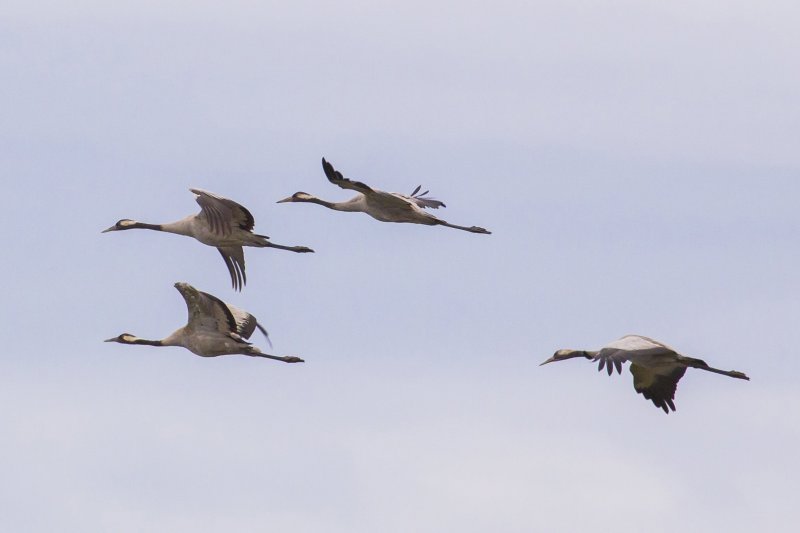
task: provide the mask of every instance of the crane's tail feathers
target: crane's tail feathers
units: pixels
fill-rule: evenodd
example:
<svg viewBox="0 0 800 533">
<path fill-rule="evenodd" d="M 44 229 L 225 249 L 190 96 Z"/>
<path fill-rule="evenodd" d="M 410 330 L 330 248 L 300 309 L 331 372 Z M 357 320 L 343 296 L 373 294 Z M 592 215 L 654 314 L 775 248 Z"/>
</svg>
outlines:
<svg viewBox="0 0 800 533">
<path fill-rule="evenodd" d="M 419 184 L 409 196 L 419 207 L 437 209 L 440 207 L 447 207 L 442 201 L 426 196 L 431 192 L 428 190 L 420 193 L 421 186 Z"/>
</svg>

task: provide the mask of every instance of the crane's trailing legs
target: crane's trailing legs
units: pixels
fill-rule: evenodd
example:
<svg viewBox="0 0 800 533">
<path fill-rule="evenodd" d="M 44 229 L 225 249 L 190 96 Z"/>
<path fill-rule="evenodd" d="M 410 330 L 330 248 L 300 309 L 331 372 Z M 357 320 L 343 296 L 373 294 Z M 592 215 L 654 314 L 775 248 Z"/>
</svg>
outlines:
<svg viewBox="0 0 800 533">
<path fill-rule="evenodd" d="M 473 226 L 469 227 L 452 224 L 442 220 L 439 220 L 438 225 L 441 225 L 452 228 L 466 231 L 474 233 L 487 234 L 491 234 L 491 232 L 481 227 Z"/>
</svg>

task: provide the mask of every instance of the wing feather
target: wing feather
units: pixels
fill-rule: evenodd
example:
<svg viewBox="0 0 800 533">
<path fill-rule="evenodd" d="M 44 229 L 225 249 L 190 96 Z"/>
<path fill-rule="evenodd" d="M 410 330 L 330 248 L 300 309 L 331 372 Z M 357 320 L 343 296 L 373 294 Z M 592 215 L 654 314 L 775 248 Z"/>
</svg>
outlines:
<svg viewBox="0 0 800 533">
<path fill-rule="evenodd" d="M 200 291 L 185 283 L 177 283 L 176 287 L 183 297 L 187 306 L 188 316 L 187 328 L 194 330 L 216 331 L 223 333 L 236 332 L 236 321 L 226 304 L 214 296 Z"/>
<path fill-rule="evenodd" d="M 643 395 L 645 399 L 652 401 L 655 406 L 662 409 L 667 415 L 671 410 L 675 412 L 674 398 L 678 383 L 685 373 L 687 367 L 681 366 L 677 366 L 669 368 L 648 368 L 635 364 L 631 364 L 630 369 L 634 379 L 634 387 L 637 392 Z"/>
<path fill-rule="evenodd" d="M 189 189 L 196 195 L 196 200 L 201 208 L 201 214 L 208 223 L 212 232 L 224 236 L 229 235 L 234 227 L 247 231 L 252 231 L 254 227 L 254 217 L 245 207 L 231 200 L 207 191 L 199 189 Z"/>
<path fill-rule="evenodd" d="M 362 182 L 347 179 L 328 162 L 322 157 L 322 164 L 324 172 L 328 180 L 333 184 L 345 189 L 353 190 L 363 194 L 366 194 L 374 192 L 371 188 Z"/>
<path fill-rule="evenodd" d="M 447 207 L 444 203 L 434 198 L 425 196 L 429 193 L 428 189 L 420 194 L 421 184 L 408 196 L 396 194 L 414 203 L 421 208 L 426 208 L 437 209 L 441 207 Z"/>
<path fill-rule="evenodd" d="M 233 290 L 240 291 L 246 283 L 245 263 L 243 247 L 239 246 L 228 246 L 217 248 L 225 263 L 231 277 Z"/>
</svg>

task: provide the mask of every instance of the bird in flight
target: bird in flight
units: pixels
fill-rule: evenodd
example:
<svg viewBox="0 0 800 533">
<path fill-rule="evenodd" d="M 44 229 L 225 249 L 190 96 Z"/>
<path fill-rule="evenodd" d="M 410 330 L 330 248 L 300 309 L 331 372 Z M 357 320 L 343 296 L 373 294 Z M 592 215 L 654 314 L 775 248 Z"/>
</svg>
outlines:
<svg viewBox="0 0 800 533">
<path fill-rule="evenodd" d="M 231 200 L 200 189 L 190 189 L 196 196 L 196 200 L 201 209 L 199 213 L 188 216 L 175 222 L 163 224 L 149 224 L 127 219 L 120 220 L 102 232 L 136 229 L 147 229 L 192 237 L 204 244 L 217 248 L 228 269 L 234 290 L 241 290 L 246 283 L 245 263 L 243 246 L 275 248 L 300 253 L 314 252 L 311 248 L 303 246 L 286 246 L 272 243 L 267 236 L 253 233 L 254 217 L 245 207 Z"/>
<path fill-rule="evenodd" d="M 267 332 L 252 314 L 226 303 L 212 295 L 199 291 L 187 283 L 179 282 L 174 285 L 184 298 L 188 312 L 188 323 L 162 340 L 149 340 L 127 333 L 105 340 L 105 342 L 154 346 L 176 346 L 183 347 L 195 354 L 204 357 L 213 357 L 231 354 L 242 354 L 247 356 L 268 358 L 288 363 L 305 362 L 301 358 L 293 356 L 278 356 L 265 353 L 248 341 L 255 329 L 259 329 L 269 341 Z"/>
<path fill-rule="evenodd" d="M 739 379 L 750 380 L 743 372 L 721 370 L 711 367 L 702 360 L 681 355 L 669 346 L 650 338 L 638 335 L 627 335 L 596 351 L 561 349 L 540 365 L 573 358 L 582 357 L 598 363 L 598 372 L 606 368 L 609 376 L 613 374 L 614 368 L 620 373 L 624 362 L 629 361 L 635 390 L 665 412 L 675 411 L 674 398 L 678 382 L 683 376 L 687 368 L 695 368 Z"/>
<path fill-rule="evenodd" d="M 467 227 L 449 223 L 436 217 L 425 210 L 446 207 L 443 202 L 426 196 L 428 191 L 420 192 L 420 185 L 409 195 L 381 191 L 372 188 L 362 182 L 347 179 L 322 157 L 322 166 L 327 179 L 333 184 L 343 189 L 352 190 L 360 194 L 342 203 L 326 201 L 304 192 L 300 192 L 277 202 L 300 202 L 315 203 L 333 210 L 351 212 L 363 212 L 380 221 L 389 222 L 422 224 L 432 226 L 439 225 L 475 233 L 490 234 L 491 232 L 481 227 L 473 226 Z"/>
</svg>

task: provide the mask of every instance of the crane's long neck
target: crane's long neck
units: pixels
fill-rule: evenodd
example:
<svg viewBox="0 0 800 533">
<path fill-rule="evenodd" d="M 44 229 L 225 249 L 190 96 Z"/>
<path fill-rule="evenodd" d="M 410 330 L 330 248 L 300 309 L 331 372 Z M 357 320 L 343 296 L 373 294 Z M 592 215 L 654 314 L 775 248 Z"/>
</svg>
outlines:
<svg viewBox="0 0 800 533">
<path fill-rule="evenodd" d="M 193 222 L 196 218 L 194 214 L 188 217 L 174 222 L 164 224 L 156 225 L 156 228 L 150 228 L 152 229 L 156 229 L 160 231 L 176 234 L 187 236 L 194 236 L 193 226 Z"/>
<path fill-rule="evenodd" d="M 140 222 L 135 222 L 119 229 L 123 229 L 127 230 L 134 229 L 144 229 L 165 232 L 187 236 L 194 236 L 192 221 L 192 217 L 188 217 L 175 222 L 162 224 L 152 224 Z"/>
<path fill-rule="evenodd" d="M 138 338 L 131 340 L 126 343 L 133 344 L 141 345 L 156 346 L 168 346 L 161 340 L 150 340 Z"/>
<path fill-rule="evenodd" d="M 363 196 L 361 195 L 343 202 L 331 202 L 315 197 L 310 197 L 301 201 L 318 204 L 333 210 L 348 212 L 359 212 L 364 210 L 363 201 Z"/>
<path fill-rule="evenodd" d="M 131 226 L 130 225 L 130 229 L 146 229 L 158 231 L 165 231 L 163 228 L 164 225 L 158 224 L 149 224 L 147 223 L 137 222 Z"/>
</svg>

